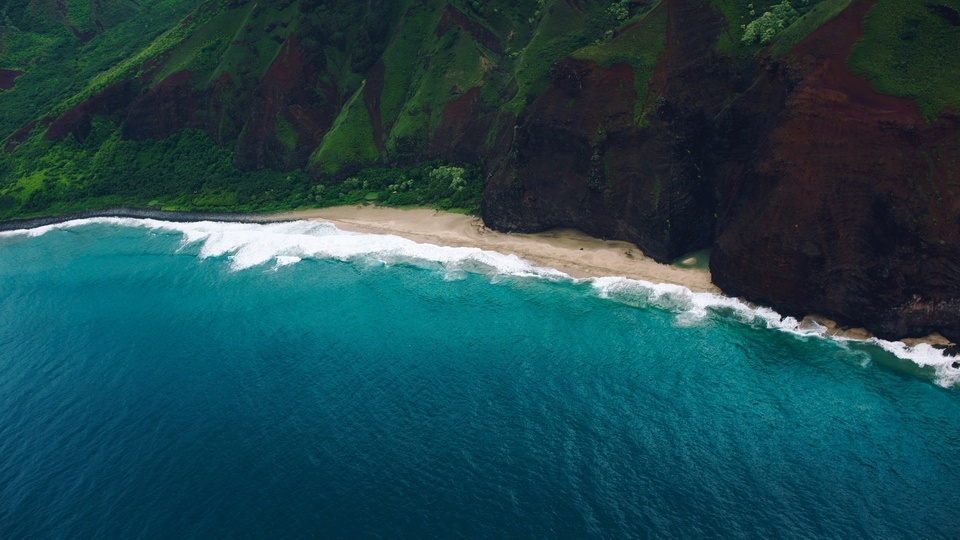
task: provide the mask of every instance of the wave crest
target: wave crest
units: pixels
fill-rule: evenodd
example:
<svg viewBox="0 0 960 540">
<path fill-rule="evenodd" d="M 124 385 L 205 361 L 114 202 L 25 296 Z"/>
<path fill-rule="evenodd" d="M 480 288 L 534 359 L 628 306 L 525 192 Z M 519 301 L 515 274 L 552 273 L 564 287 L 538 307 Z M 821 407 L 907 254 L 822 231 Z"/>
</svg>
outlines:
<svg viewBox="0 0 960 540">
<path fill-rule="evenodd" d="M 827 328 L 815 322 L 782 315 L 769 308 L 752 305 L 735 298 L 704 292 L 694 292 L 680 285 L 661 284 L 621 277 L 605 277 L 577 280 L 558 270 L 542 267 L 516 256 L 469 247 L 449 247 L 418 243 L 395 235 L 355 233 L 341 230 L 331 223 L 303 221 L 265 223 L 201 222 L 173 222 L 151 219 L 125 218 L 88 218 L 23 230 L 0 232 L 0 237 L 20 235 L 39 236 L 51 231 L 96 224 L 146 228 L 151 230 L 175 232 L 182 235 L 181 248 L 200 244 L 200 258 L 227 257 L 232 269 L 237 271 L 273 263 L 275 269 L 296 264 L 305 259 L 364 260 L 388 264 L 440 265 L 446 279 L 456 279 L 464 272 L 501 276 L 505 275 L 588 282 L 598 296 L 638 307 L 654 307 L 674 313 L 677 325 L 692 326 L 707 324 L 709 316 L 726 317 L 751 326 L 773 329 L 804 337 L 818 337 L 844 343 L 857 341 L 872 344 L 902 359 L 934 371 L 936 382 L 945 387 L 960 385 L 960 370 L 951 366 L 956 360 L 928 344 L 912 346 L 872 337 L 864 341 L 830 334 Z"/>
<path fill-rule="evenodd" d="M 789 316 L 783 316 L 774 310 L 766 307 L 752 305 L 739 299 L 705 292 L 694 292 L 682 286 L 671 284 L 660 284 L 620 277 L 606 277 L 589 280 L 599 296 L 632 305 L 657 307 L 676 314 L 675 320 L 679 325 L 686 326 L 701 324 L 712 314 L 733 319 L 748 325 L 778 330 L 803 337 L 817 337 L 834 341 L 841 344 L 858 343 L 872 344 L 903 360 L 909 361 L 923 368 L 932 368 L 936 383 L 944 387 L 960 386 L 960 370 L 952 365 L 959 359 L 945 355 L 943 351 L 925 343 L 909 346 L 899 341 L 889 341 L 874 337 L 863 340 L 830 334 L 827 327 L 808 319 L 801 321 Z"/>
</svg>

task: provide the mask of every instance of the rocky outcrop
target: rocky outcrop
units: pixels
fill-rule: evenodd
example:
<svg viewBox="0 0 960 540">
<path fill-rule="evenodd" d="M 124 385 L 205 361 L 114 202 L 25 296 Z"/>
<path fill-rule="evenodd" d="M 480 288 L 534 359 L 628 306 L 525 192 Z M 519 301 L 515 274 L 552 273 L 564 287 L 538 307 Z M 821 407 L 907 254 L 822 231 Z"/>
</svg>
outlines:
<svg viewBox="0 0 960 540">
<path fill-rule="evenodd" d="M 567 59 L 553 68 L 553 86 L 529 106 L 513 131 L 510 151 L 505 161 L 494 173 L 486 188 L 483 209 L 484 223 L 493 228 L 511 231 L 533 232 L 555 227 L 575 227 L 595 236 L 624 239 L 640 244 L 643 251 L 670 257 L 669 249 L 654 249 L 655 238 L 662 237 L 664 220 L 658 219 L 659 198 L 666 190 L 656 188 L 657 176 L 645 164 L 645 159 L 662 152 L 652 131 L 637 128 L 633 123 L 635 95 L 633 74 L 628 65 L 620 64 L 604 69 L 591 62 Z M 663 199 L 663 208 L 671 205 L 668 193 Z"/>
</svg>

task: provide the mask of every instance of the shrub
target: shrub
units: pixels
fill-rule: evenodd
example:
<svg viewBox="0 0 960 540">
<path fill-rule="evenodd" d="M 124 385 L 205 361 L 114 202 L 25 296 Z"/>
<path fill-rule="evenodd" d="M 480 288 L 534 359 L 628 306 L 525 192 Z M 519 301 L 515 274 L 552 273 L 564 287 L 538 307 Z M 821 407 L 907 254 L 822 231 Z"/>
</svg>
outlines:
<svg viewBox="0 0 960 540">
<path fill-rule="evenodd" d="M 767 11 L 757 19 L 746 25 L 742 39 L 744 43 L 750 44 L 759 42 L 762 45 L 766 45 L 772 42 L 777 33 L 789 26 L 798 18 L 799 14 L 787 0 L 784 1 L 772 7 L 771 11 Z"/>
</svg>

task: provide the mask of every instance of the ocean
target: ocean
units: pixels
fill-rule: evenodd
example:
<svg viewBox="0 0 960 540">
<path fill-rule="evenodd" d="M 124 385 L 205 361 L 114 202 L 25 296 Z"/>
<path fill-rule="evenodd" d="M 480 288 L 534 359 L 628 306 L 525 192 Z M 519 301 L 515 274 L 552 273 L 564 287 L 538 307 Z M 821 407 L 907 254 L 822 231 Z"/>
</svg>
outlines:
<svg viewBox="0 0 960 540">
<path fill-rule="evenodd" d="M 878 341 L 856 342 L 824 337 L 821 330 L 729 298 L 621 278 L 577 280 L 510 256 L 475 249 L 426 246 L 391 236 L 348 233 L 322 223 L 239 224 L 99 218 L 0 234 L 0 537 L 483 538 L 681 537 L 686 538 L 960 538 L 960 375 L 937 350 Z"/>
</svg>

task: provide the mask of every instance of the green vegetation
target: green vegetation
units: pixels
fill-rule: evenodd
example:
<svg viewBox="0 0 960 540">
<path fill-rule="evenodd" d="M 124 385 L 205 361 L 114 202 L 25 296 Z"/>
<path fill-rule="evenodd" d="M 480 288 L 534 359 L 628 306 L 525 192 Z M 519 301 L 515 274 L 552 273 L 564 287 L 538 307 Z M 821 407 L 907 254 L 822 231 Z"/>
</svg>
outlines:
<svg viewBox="0 0 960 540">
<path fill-rule="evenodd" d="M 212 74 L 217 67 L 236 33 L 248 22 L 248 15 L 254 5 L 250 4 L 233 10 L 226 9 L 212 17 L 203 24 L 198 26 L 184 39 L 176 43 L 161 66 L 151 74 L 155 81 L 161 81 L 170 75 L 187 69 L 196 74 Z M 197 77 L 196 82 L 204 81 L 208 78 Z"/>
<path fill-rule="evenodd" d="M 776 35 L 790 25 L 800 16 L 789 2 L 785 0 L 779 4 L 772 6 L 771 10 L 763 13 L 760 17 L 752 21 L 744 27 L 741 41 L 747 44 L 757 43 L 764 45 L 771 43 Z"/>
<path fill-rule="evenodd" d="M 286 208 L 299 201 L 311 181 L 302 173 L 282 173 L 270 171 L 244 172 L 233 167 L 230 152 L 218 146 L 202 132 L 187 129 L 161 141 L 123 141 L 118 132 L 108 120 L 97 120 L 85 143 L 79 143 L 71 136 L 58 144 L 47 141 L 36 133 L 13 154 L 0 154 L 0 179 L 0 219 L 41 214 L 57 214 L 112 205 L 122 205 L 174 209 L 207 209 L 266 210 Z"/>
<path fill-rule="evenodd" d="M 752 20 L 756 13 L 752 1 L 736 0 L 711 0 L 710 2 L 714 9 L 722 15 L 725 21 L 725 31 L 721 32 L 716 47 L 718 51 L 730 54 L 743 54 L 748 52 L 742 44 L 743 30 L 746 24 Z M 755 12 L 753 16 L 749 15 L 751 11 Z"/>
<path fill-rule="evenodd" d="M 726 22 L 726 30 L 720 34 L 716 47 L 718 51 L 735 56 L 750 55 L 773 43 L 773 48 L 778 50 L 777 54 L 782 54 L 818 27 L 838 14 L 852 0 L 710 0 L 713 7 L 722 14 Z M 785 48 L 777 44 L 783 38 L 790 44 Z"/>
<path fill-rule="evenodd" d="M 292 152 L 297 147 L 298 139 L 298 134 L 291 124 L 282 116 L 278 116 L 275 131 L 278 139 L 284 146 L 288 152 Z"/>
<path fill-rule="evenodd" d="M 848 61 L 850 69 L 872 80 L 875 89 L 880 92 L 914 99 L 925 116 L 932 117 L 945 108 L 960 109 L 960 27 L 951 25 L 946 18 L 935 13 L 922 0 L 878 0 L 869 13 L 864 26 L 864 35 L 854 48 Z M 944 4 L 960 11 L 960 0 L 939 0 Z"/>
<path fill-rule="evenodd" d="M 375 200 L 380 204 L 391 206 L 406 206 L 425 205 L 444 210 L 456 209 L 467 212 L 478 212 L 483 185 L 480 169 L 474 166 L 458 167 L 432 162 L 410 167 L 390 168 L 367 168 L 338 184 L 315 186 L 312 190 L 313 204 L 317 206 L 334 206 Z"/>
<path fill-rule="evenodd" d="M 458 29 L 452 29 L 437 39 L 429 51 L 429 62 L 426 67 L 414 65 L 413 73 L 411 79 L 416 90 L 406 101 L 389 134 L 390 141 L 389 148 L 396 150 L 396 139 L 423 139 L 438 126 L 446 103 L 464 91 L 483 84 L 484 68 L 481 59 L 482 49 L 469 35 Z"/>
<path fill-rule="evenodd" d="M 6 26 L 0 28 L 0 68 L 24 70 L 13 90 L 0 93 L 0 138 L 5 136 L 51 109 L 63 110 L 72 98 L 85 96 L 97 81 L 105 81 L 107 76 L 99 74 L 109 71 L 148 50 L 162 51 L 164 45 L 174 43 L 172 35 L 189 29 L 176 24 L 197 8 L 197 0 L 158 0 L 136 4 L 129 2 L 101 2 L 97 14 L 105 29 L 86 44 L 80 43 L 69 28 L 75 24 L 81 32 L 99 32 L 90 17 L 91 1 L 67 0 L 68 15 L 77 19 L 64 19 L 59 16 L 54 2 L 30 2 L 26 0 L 7 0 Z M 126 74 L 138 65 L 131 61 Z"/>
<path fill-rule="evenodd" d="M 342 109 L 340 114 L 314 154 L 311 158 L 311 164 L 318 166 L 320 171 L 329 174 L 336 174 L 346 165 L 369 165 L 375 163 L 379 157 L 373 137 L 371 122 L 368 112 L 363 100 L 364 85 L 361 86 Z"/>
<path fill-rule="evenodd" d="M 425 205 L 438 208 L 478 212 L 483 186 L 480 170 L 474 166 L 455 167 L 434 162 L 403 168 L 369 168 L 341 182 L 320 183 L 302 171 L 242 171 L 233 166 L 230 151 L 218 146 L 204 133 L 194 130 L 184 130 L 169 138 L 157 141 L 123 141 L 115 127 L 107 120 L 97 120 L 85 143 L 79 143 L 71 136 L 59 143 L 48 142 L 36 133 L 13 154 L 0 154 L 0 220 L 41 215 L 54 215 L 118 205 L 174 210 L 268 212 L 307 207 L 321 207 L 374 201 L 392 206 Z"/>
<path fill-rule="evenodd" d="M 53 107 L 55 112 L 61 112 L 77 104 L 109 86 L 118 82 L 144 74 L 143 70 L 148 66 L 150 62 L 165 54 L 189 37 L 193 30 L 202 25 L 216 10 L 215 6 L 209 5 L 195 11 L 186 24 L 177 24 L 154 40 L 146 47 L 136 53 L 126 57 L 109 69 L 96 74 L 88 82 L 79 92 Z"/>
<path fill-rule="evenodd" d="M 408 10 L 391 42 L 384 53 L 385 76 L 384 89 L 381 95 L 381 115 L 385 124 L 391 126 L 396 122 L 409 97 L 412 80 L 418 75 L 423 75 L 417 68 L 423 50 L 432 36 L 430 32 L 430 25 L 437 19 L 436 10 L 415 6 Z"/>
<path fill-rule="evenodd" d="M 639 121 L 647 101 L 648 93 L 648 85 L 658 60 L 666 46 L 667 9 L 659 8 L 659 1 L 651 6 L 653 11 L 644 11 L 632 25 L 610 40 L 599 45 L 591 45 L 580 49 L 571 54 L 575 58 L 590 60 L 602 67 L 608 69 L 614 64 L 620 63 L 630 65 L 634 74 L 634 82 L 636 94 L 635 111 L 635 121 Z"/>
<path fill-rule="evenodd" d="M 797 19 L 789 26 L 780 32 L 775 43 L 771 48 L 771 53 L 775 56 L 781 56 L 786 53 L 804 38 L 818 28 L 838 15 L 851 4 L 852 0 L 822 0 L 815 4 L 804 14 Z"/>
</svg>

